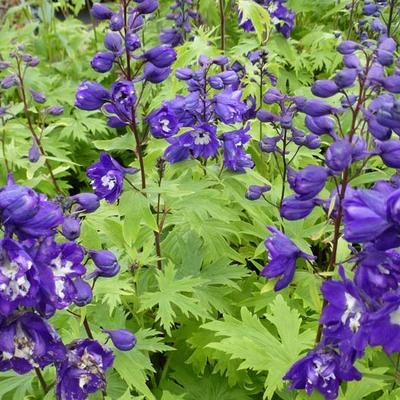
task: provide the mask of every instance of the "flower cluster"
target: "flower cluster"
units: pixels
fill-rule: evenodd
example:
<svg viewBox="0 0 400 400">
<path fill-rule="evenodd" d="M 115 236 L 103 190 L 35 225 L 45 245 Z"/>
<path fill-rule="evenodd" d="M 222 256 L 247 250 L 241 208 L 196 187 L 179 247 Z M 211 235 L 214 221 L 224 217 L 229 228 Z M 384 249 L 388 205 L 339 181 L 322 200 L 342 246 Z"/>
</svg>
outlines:
<svg viewBox="0 0 400 400">
<path fill-rule="evenodd" d="M 201 21 L 200 15 L 192 8 L 193 0 L 176 0 L 174 4 L 170 6 L 172 12 L 166 15 L 166 19 L 174 21 L 174 26 L 162 30 L 160 34 L 160 42 L 175 47 L 183 43 L 187 38 L 191 31 L 191 22 L 198 23 Z"/>
<path fill-rule="evenodd" d="M 53 364 L 57 367 L 57 385 L 56 390 L 58 399 L 85 399 L 89 394 L 105 387 L 105 372 L 112 364 L 113 358 L 112 351 L 93 339 L 79 340 L 65 347 L 57 332 L 48 321 L 56 312 L 74 306 L 83 307 L 92 301 L 92 289 L 98 277 L 111 277 L 117 274 L 120 268 L 115 256 L 108 250 L 86 250 L 77 241 L 80 235 L 80 222 L 85 214 L 95 211 L 99 205 L 99 197 L 90 193 L 82 193 L 69 197 L 61 197 L 51 200 L 28 187 L 16 184 L 10 174 L 6 187 L 0 188 L 0 221 L 5 235 L 0 242 L 0 362 L 2 370 L 13 370 L 21 375 Z M 99 188 L 100 197 L 111 201 L 118 190 L 119 180 L 125 170 L 108 155 L 102 155 L 103 165 L 96 164 L 89 168 L 94 180 L 105 182 L 106 189 Z M 132 333 L 124 329 L 105 331 L 117 348 L 126 351 L 134 347 L 136 340 Z M 95 266 L 92 272 L 88 272 L 85 265 L 90 258 Z M 116 177 L 115 188 L 110 188 L 113 177 Z"/>
<path fill-rule="evenodd" d="M 352 188 L 351 180 L 367 167 L 370 159 L 377 156 L 390 168 L 400 168 L 400 142 L 395 135 L 400 135 L 400 104 L 396 96 L 400 91 L 400 59 L 394 67 L 396 42 L 382 33 L 375 45 L 371 40 L 362 44 L 345 39 L 336 48 L 343 57 L 343 68 L 331 79 L 317 80 L 312 87 L 312 93 L 319 98 L 331 98 L 331 103 L 318 99 L 284 95 L 273 87 L 265 93 L 263 100 L 271 109 L 260 109 L 256 116 L 261 122 L 271 124 L 277 136 L 260 138 L 260 149 L 281 158 L 280 168 L 283 185 L 281 202 L 277 206 L 283 219 L 299 220 L 308 216 L 316 206 L 321 207 L 334 224 L 333 250 L 326 271 L 332 271 L 336 265 L 336 251 L 342 225 L 344 225 L 344 238 L 349 244 L 354 255 L 346 262 L 353 265 L 354 275 L 352 280 L 346 276 L 343 266 L 339 266 L 340 280 L 327 279 L 321 289 L 326 302 L 320 320 L 321 331 L 317 346 L 291 368 L 284 378 L 292 381 L 291 388 L 306 390 L 309 395 L 315 388 L 328 400 L 337 398 L 341 381 L 360 380 L 362 375 L 353 365 L 356 359 L 362 357 L 367 346 L 382 346 L 387 355 L 400 351 L 400 300 L 398 264 L 400 254 L 396 249 L 400 244 L 400 184 L 397 173 L 390 182 L 378 181 L 369 189 Z M 279 277 L 274 290 L 280 290 L 288 286 L 293 278 L 297 259 L 301 258 L 311 261 L 315 258 L 303 252 L 288 238 L 275 228 L 269 228 L 272 233 L 266 241 L 270 261 L 260 274 L 268 278 Z M 292 158 L 288 160 L 288 147 L 290 143 L 318 150 L 324 165 L 309 165 L 297 172 L 290 165 Z M 258 199 L 268 190 L 253 186 L 245 195 L 252 200 Z M 295 127 L 294 123 L 302 113 L 308 134 Z M 319 197 L 329 183 L 333 183 L 334 187 L 328 199 Z M 285 197 L 286 181 L 294 193 Z M 347 119 L 351 123 L 345 131 L 341 121 Z M 321 145 L 321 136 L 328 143 L 327 147 Z"/>
<path fill-rule="evenodd" d="M 179 95 L 173 100 L 164 101 L 161 107 L 147 116 L 151 134 L 155 137 L 167 139 L 170 145 L 166 150 L 164 155 L 167 161 L 173 163 L 195 157 L 205 160 L 217 156 L 219 147 L 223 149 L 225 167 L 231 171 L 245 172 L 245 168 L 254 166 L 251 157 L 244 151 L 244 144 L 250 140 L 251 136 L 247 134 L 250 127 L 247 125 L 235 130 L 225 132 L 217 137 L 217 124 L 220 122 L 227 125 L 243 122 L 248 108 L 241 100 L 242 92 L 239 88 L 239 78 L 236 72 L 228 69 L 218 73 L 211 74 L 213 66 L 224 66 L 228 64 L 228 59 L 223 56 L 210 59 L 202 55 L 199 59 L 200 68 L 196 70 L 185 68 L 178 69 L 176 73 L 177 78 L 186 82 L 189 94 L 185 96 Z M 183 134 L 176 136 L 182 128 L 187 128 Z"/>
<path fill-rule="evenodd" d="M 270 15 L 271 19 L 271 22 L 275 25 L 275 29 L 287 38 L 290 36 L 295 26 L 295 19 L 296 15 L 291 9 L 287 8 L 285 4 L 286 0 L 253 0 L 255 1 L 266 9 Z M 241 27 L 246 31 L 254 31 L 254 26 L 250 20 L 244 20 L 242 13 L 239 12 L 239 22 Z"/>
<path fill-rule="evenodd" d="M 96 53 L 91 62 L 92 69 L 100 73 L 109 72 L 116 64 L 124 78 L 112 83 L 111 91 L 96 82 L 83 81 L 77 91 L 75 104 L 78 108 L 89 111 L 101 109 L 108 116 L 108 126 L 115 128 L 135 124 L 137 100 L 135 85 L 140 82 L 161 83 L 171 74 L 171 64 L 176 60 L 176 53 L 169 45 L 163 44 L 144 51 L 138 34 L 145 24 L 145 16 L 154 12 L 158 7 L 158 1 L 139 1 L 136 7 L 128 7 L 124 2 L 118 12 L 114 12 L 105 5 L 95 3 L 92 8 L 92 15 L 99 20 L 109 20 L 110 31 L 105 34 L 104 45 L 107 51 Z"/>
</svg>

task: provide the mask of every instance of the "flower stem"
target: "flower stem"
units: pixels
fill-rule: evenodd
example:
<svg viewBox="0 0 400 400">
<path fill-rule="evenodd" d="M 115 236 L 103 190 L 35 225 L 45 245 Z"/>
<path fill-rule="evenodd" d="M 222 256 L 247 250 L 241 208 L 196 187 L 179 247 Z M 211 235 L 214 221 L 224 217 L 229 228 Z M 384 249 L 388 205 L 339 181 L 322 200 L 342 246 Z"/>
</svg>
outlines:
<svg viewBox="0 0 400 400">
<path fill-rule="evenodd" d="M 49 388 L 44 378 L 40 369 L 41 368 L 34 368 L 36 375 L 43 390 L 44 394 L 47 394 L 49 390 Z"/>
<path fill-rule="evenodd" d="M 223 0 L 219 0 L 219 4 L 220 24 L 220 48 L 223 54 L 224 52 L 225 54 L 225 1 Z"/>
</svg>

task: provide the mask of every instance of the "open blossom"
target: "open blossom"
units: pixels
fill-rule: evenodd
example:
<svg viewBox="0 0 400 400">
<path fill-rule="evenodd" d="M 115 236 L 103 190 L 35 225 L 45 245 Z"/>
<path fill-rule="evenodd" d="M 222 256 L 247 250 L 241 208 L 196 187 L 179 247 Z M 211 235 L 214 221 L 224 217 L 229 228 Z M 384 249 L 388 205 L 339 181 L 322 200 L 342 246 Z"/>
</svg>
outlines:
<svg viewBox="0 0 400 400">
<path fill-rule="evenodd" d="M 265 245 L 268 250 L 269 263 L 264 268 L 261 272 L 261 275 L 267 278 L 271 278 L 280 277 L 275 286 L 275 290 L 278 291 L 288 286 L 294 277 L 296 266 L 296 262 L 298 258 L 303 258 L 309 260 L 313 260 L 315 257 L 309 255 L 301 251 L 293 242 L 277 229 L 271 226 L 268 227 L 271 233 L 269 237 L 265 240 Z"/>
<path fill-rule="evenodd" d="M 134 173 L 138 171 L 136 168 L 125 168 L 123 167 L 107 153 L 101 153 L 99 162 L 98 162 L 90 166 L 87 170 L 87 174 L 91 181 L 92 186 L 97 196 L 106 200 L 110 203 L 114 203 L 122 192 L 124 175 L 128 173 Z"/>
<path fill-rule="evenodd" d="M 114 358 L 112 351 L 94 340 L 88 339 L 76 341 L 68 346 L 66 357 L 61 362 L 56 364 L 57 375 L 56 392 L 57 400 L 85 400 L 89 394 L 94 393 L 99 390 L 104 390 L 106 387 L 106 371 L 112 366 Z"/>
<path fill-rule="evenodd" d="M 179 127 L 178 120 L 175 114 L 171 108 L 165 105 L 159 109 L 154 111 L 147 116 L 147 120 L 149 124 L 150 131 L 154 137 L 159 138 L 166 138 L 171 136 L 175 134 L 179 131 Z"/>
<path fill-rule="evenodd" d="M 34 368 L 42 368 L 50 364 L 63 360 L 65 356 L 65 348 L 59 336 L 46 320 L 31 312 L 26 312 L 7 322 L 0 326 L 0 370 L 13 370 L 19 374 L 24 374 L 30 371 Z"/>
</svg>

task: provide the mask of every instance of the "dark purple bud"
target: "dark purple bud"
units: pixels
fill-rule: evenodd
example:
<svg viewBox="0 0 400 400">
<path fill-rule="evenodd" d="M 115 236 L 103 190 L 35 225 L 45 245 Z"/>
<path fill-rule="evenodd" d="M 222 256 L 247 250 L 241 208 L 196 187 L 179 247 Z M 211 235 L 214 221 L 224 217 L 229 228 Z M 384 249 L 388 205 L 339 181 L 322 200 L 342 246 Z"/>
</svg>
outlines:
<svg viewBox="0 0 400 400">
<path fill-rule="evenodd" d="M 176 53 L 174 49 L 167 45 L 160 45 L 149 50 L 144 53 L 143 58 L 147 61 L 151 63 L 158 68 L 163 68 L 171 66 L 176 59 Z"/>
<path fill-rule="evenodd" d="M 315 149 L 319 148 L 321 144 L 321 140 L 319 136 L 315 134 L 311 134 L 307 136 L 305 141 L 303 145 L 310 149 Z"/>
<path fill-rule="evenodd" d="M 115 32 L 107 32 L 104 42 L 105 47 L 110 51 L 114 53 L 118 53 L 121 51 L 122 47 L 122 39 L 119 33 Z"/>
<path fill-rule="evenodd" d="M 368 72 L 367 77 L 367 82 L 370 83 L 381 83 L 384 79 L 384 75 L 385 77 L 383 66 L 376 62 L 372 64 L 372 65 Z"/>
<path fill-rule="evenodd" d="M 352 68 L 348 68 L 341 71 L 337 73 L 335 77 L 335 81 L 336 85 L 340 88 L 346 88 L 352 86 L 358 75 L 357 70 Z"/>
<path fill-rule="evenodd" d="M 310 165 L 298 172 L 289 167 L 288 172 L 288 181 L 293 191 L 298 195 L 297 198 L 301 200 L 308 200 L 314 198 L 324 187 L 328 176 L 328 172 L 326 168 L 319 166 Z"/>
<path fill-rule="evenodd" d="M 342 54 L 345 55 L 354 53 L 357 50 L 362 48 L 363 47 L 359 44 L 355 42 L 348 40 L 344 40 L 346 41 L 342 41 L 337 48 L 337 51 Z"/>
<path fill-rule="evenodd" d="M 88 213 L 91 213 L 95 211 L 99 208 L 100 204 L 99 199 L 94 193 L 80 193 L 78 194 L 70 197 L 71 201 L 75 203 L 77 203 L 78 207 L 77 207 L 76 211 L 80 211 Z"/>
<path fill-rule="evenodd" d="M 106 6 L 102 4 L 98 3 L 94 3 L 91 9 L 91 12 L 94 18 L 98 20 L 106 20 L 111 18 L 113 14 L 112 10 L 110 9 Z"/>
<path fill-rule="evenodd" d="M 363 11 L 362 9 L 364 15 L 369 16 L 373 15 L 377 10 L 378 12 L 378 6 L 376 4 L 370 3 L 372 4 L 367 4 L 363 7 Z"/>
<path fill-rule="evenodd" d="M 79 278 L 78 278 L 73 282 L 74 288 L 75 286 L 76 293 L 73 301 L 76 306 L 81 307 L 85 306 L 91 302 L 93 298 L 93 295 L 91 287 L 87 282 Z"/>
<path fill-rule="evenodd" d="M 103 73 L 110 71 L 112 69 L 113 63 L 115 59 L 115 55 L 113 53 L 109 52 L 100 52 L 95 54 L 95 55 L 91 61 L 91 65 L 92 67 L 96 72 Z"/>
<path fill-rule="evenodd" d="M 47 107 L 43 111 L 45 112 L 43 113 L 49 114 L 54 116 L 58 116 L 64 113 L 64 107 L 59 105 L 55 105 Z"/>
<path fill-rule="evenodd" d="M 298 110 L 304 113 L 313 117 L 318 117 L 330 114 L 338 111 L 337 109 L 326 103 L 320 100 L 314 99 L 308 99 L 296 97 L 294 100 Z"/>
<path fill-rule="evenodd" d="M 129 31 L 126 35 L 125 40 L 125 44 L 126 48 L 130 51 L 134 51 L 139 48 L 140 48 L 141 45 L 139 37 L 134 33 L 130 32 Z"/>
<path fill-rule="evenodd" d="M 158 1 L 156 0 L 144 0 L 140 2 L 136 8 L 137 11 L 141 14 L 149 14 L 155 11 L 158 7 Z"/>
<path fill-rule="evenodd" d="M 312 117 L 308 115 L 305 118 L 305 124 L 308 129 L 313 133 L 319 135 L 328 134 L 332 134 L 334 131 L 334 126 L 335 128 L 334 122 L 331 118 L 327 117 Z"/>
<path fill-rule="evenodd" d="M 143 72 L 144 79 L 152 83 L 156 84 L 162 82 L 166 79 L 167 79 L 171 72 L 171 68 L 170 67 L 162 68 L 158 68 L 152 64 L 151 63 L 147 63 L 144 68 L 144 74 Z"/>
<path fill-rule="evenodd" d="M 341 102 L 341 103 L 344 108 L 348 108 L 355 104 L 358 98 L 356 95 L 350 95 L 342 97 Z"/>
<path fill-rule="evenodd" d="M 375 117 L 370 117 L 368 120 L 368 129 L 371 134 L 377 139 L 383 141 L 390 139 L 391 135 L 391 129 L 387 127 L 380 124 Z"/>
<path fill-rule="evenodd" d="M 339 92 L 339 88 L 336 84 L 336 83 L 331 80 L 317 80 L 313 85 L 311 89 L 312 92 L 315 96 L 325 98 L 331 97 Z"/>
<path fill-rule="evenodd" d="M 211 87 L 217 90 L 220 90 L 224 88 L 224 84 L 222 79 L 218 76 L 212 76 L 208 78 L 208 81 Z"/>
<path fill-rule="evenodd" d="M 385 89 L 392 93 L 396 93 L 396 94 L 400 93 L 400 76 L 395 74 L 384 78 L 382 82 Z"/>
<path fill-rule="evenodd" d="M 186 68 L 181 68 L 177 69 L 175 75 L 177 79 L 182 80 L 187 80 L 192 79 L 193 75 L 193 71 L 189 68 L 188 68 L 184 67 Z"/>
<path fill-rule="evenodd" d="M 349 166 L 352 160 L 352 154 L 353 148 L 347 140 L 338 140 L 330 145 L 325 155 L 326 165 L 334 172 L 340 172 Z"/>
<path fill-rule="evenodd" d="M 361 65 L 359 59 L 356 55 L 352 54 L 348 54 L 343 57 L 343 62 L 345 66 L 345 67 L 349 68 L 360 69 L 361 67 Z"/>
<path fill-rule="evenodd" d="M 29 150 L 28 157 L 30 161 L 30 162 L 34 163 L 38 161 L 40 158 L 40 152 L 37 144 L 35 139 L 33 139 L 32 142 L 32 144 Z"/>
<path fill-rule="evenodd" d="M 385 165 L 389 167 L 396 168 L 400 168 L 400 141 L 396 140 L 388 140 L 377 144 L 377 148 L 382 159 Z"/>
<path fill-rule="evenodd" d="M 299 146 L 304 145 L 304 144 L 306 140 L 306 133 L 296 128 L 292 128 L 292 141 Z"/>
<path fill-rule="evenodd" d="M 393 129 L 400 129 L 400 119 L 396 118 L 394 118 L 393 113 L 389 111 L 384 109 L 380 109 L 377 114 L 376 117 L 377 122 L 382 125 L 388 128 Z"/>
<path fill-rule="evenodd" d="M 277 144 L 281 138 L 280 136 L 275 136 L 277 137 L 263 137 L 259 143 L 260 150 L 266 153 L 271 153 L 276 151 L 277 149 Z"/>
<path fill-rule="evenodd" d="M 280 118 L 276 115 L 267 110 L 263 109 L 259 109 L 261 110 L 257 111 L 256 116 L 261 122 L 277 122 L 279 119 Z"/>
<path fill-rule="evenodd" d="M 254 185 L 250 185 L 245 195 L 246 198 L 251 201 L 258 200 L 262 195 L 264 193 L 271 190 L 271 186 L 267 185 L 262 186 Z"/>
<path fill-rule="evenodd" d="M 388 198 L 386 203 L 387 207 L 387 216 L 388 220 L 397 224 L 398 225 L 400 225 L 400 189 L 394 191 Z"/>
<path fill-rule="evenodd" d="M 138 15 L 136 11 L 129 16 L 128 23 L 129 30 L 135 33 L 136 32 L 140 30 L 143 26 L 144 22 L 144 19 L 142 15 Z"/>
<path fill-rule="evenodd" d="M 273 104 L 279 102 L 284 99 L 284 97 L 278 89 L 272 88 L 265 93 L 263 97 L 263 101 L 267 104 Z"/>
<path fill-rule="evenodd" d="M 352 141 L 352 145 L 353 149 L 352 154 L 352 160 L 363 160 L 368 154 L 367 142 L 366 141 L 363 137 L 356 135 L 354 135 Z"/>
<path fill-rule="evenodd" d="M 109 26 L 112 31 L 119 31 L 122 29 L 124 22 L 123 16 L 119 13 L 113 13 L 110 19 Z"/>
<path fill-rule="evenodd" d="M 80 220 L 79 218 L 69 217 L 65 217 L 62 226 L 62 232 L 65 237 L 69 240 L 74 240 L 78 238 L 80 234 Z"/>
<path fill-rule="evenodd" d="M 34 101 L 40 104 L 44 104 L 42 103 L 46 102 L 46 98 L 44 94 L 40 92 L 35 91 L 31 89 L 30 88 L 30 92 Z"/>
<path fill-rule="evenodd" d="M 168 28 L 164 29 L 160 32 L 160 41 L 162 44 L 166 44 L 172 46 L 170 47 L 175 47 L 183 43 L 183 39 L 184 39 L 182 34 L 177 28 L 173 27 L 172 28 Z"/>
<path fill-rule="evenodd" d="M 28 65 L 32 67 L 36 67 L 40 62 L 39 58 L 34 56 L 33 56 L 31 60 L 28 64 Z"/>
<path fill-rule="evenodd" d="M 233 71 L 229 70 L 220 73 L 215 76 L 219 77 L 222 80 L 224 85 L 226 86 L 238 84 L 239 80 L 238 75 Z"/>
<path fill-rule="evenodd" d="M 393 53 L 385 50 L 378 49 L 377 52 L 377 60 L 381 65 L 386 66 L 390 66 L 393 62 L 394 60 Z"/>
<path fill-rule="evenodd" d="M 308 216 L 312 211 L 316 205 L 314 199 L 306 200 L 301 200 L 297 198 L 294 194 L 293 196 L 286 197 L 283 201 L 280 213 L 282 217 L 288 220 L 299 220 L 304 218 Z"/>
<path fill-rule="evenodd" d="M 0 85 L 3 89 L 7 89 L 17 85 L 18 79 L 16 75 L 17 74 L 11 73 L 13 74 L 8 75 L 1 80 Z"/>
<path fill-rule="evenodd" d="M 3 70 L 4 70 L 11 66 L 11 62 L 5 61 L 1 61 L 0 59 L 0 71 Z"/>
<path fill-rule="evenodd" d="M 112 342 L 116 348 L 122 351 L 128 351 L 135 347 L 137 340 L 134 334 L 130 331 L 126 329 L 112 330 L 107 330 L 106 328 L 103 332 L 108 334 Z"/>
<path fill-rule="evenodd" d="M 80 109 L 89 111 L 96 110 L 102 107 L 106 102 L 110 100 L 110 92 L 101 85 L 95 82 L 83 81 L 78 88 L 76 95 L 75 105 Z"/>
<path fill-rule="evenodd" d="M 379 44 L 378 49 L 387 51 L 393 53 L 396 49 L 397 45 L 395 40 L 393 38 L 389 37 L 382 40 Z"/>
<path fill-rule="evenodd" d="M 280 124 L 283 129 L 292 129 L 293 117 L 291 113 L 287 113 L 285 114 L 284 114 L 279 118 Z"/>
<path fill-rule="evenodd" d="M 118 265 L 117 260 L 115 256 L 111 251 L 107 250 L 100 250 L 96 251 L 92 250 L 93 251 L 88 251 L 89 254 L 97 268 L 102 274 L 107 274 L 114 271 Z M 106 275 L 100 275 L 103 276 L 108 276 Z M 107 275 L 110 276 L 112 275 Z"/>
<path fill-rule="evenodd" d="M 229 61 L 229 59 L 225 56 L 221 55 L 221 56 L 214 57 L 212 60 L 212 63 L 221 66 L 226 65 Z"/>
<path fill-rule="evenodd" d="M 202 67 L 208 66 L 211 62 L 211 61 L 208 57 L 204 55 L 200 55 L 198 61 L 199 65 Z"/>
</svg>

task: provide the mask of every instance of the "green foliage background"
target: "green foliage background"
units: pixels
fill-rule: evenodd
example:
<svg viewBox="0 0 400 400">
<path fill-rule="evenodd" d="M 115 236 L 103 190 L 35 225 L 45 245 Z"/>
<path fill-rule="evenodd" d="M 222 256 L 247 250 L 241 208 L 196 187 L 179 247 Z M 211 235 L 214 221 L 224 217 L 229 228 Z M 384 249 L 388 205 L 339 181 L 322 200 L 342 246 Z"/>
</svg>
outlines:
<svg viewBox="0 0 400 400">
<path fill-rule="evenodd" d="M 166 144 L 162 141 L 150 141 L 146 146 L 145 164 L 148 177 L 147 199 L 127 187 L 117 205 L 103 204 L 95 214 L 89 214 L 83 223 L 81 241 L 88 248 L 109 248 L 118 255 L 122 268 L 119 278 L 99 280 L 95 286 L 95 302 L 79 312 L 87 316 L 97 339 L 105 341 L 100 327 L 115 328 L 127 327 L 137 333 L 138 345 L 126 354 L 118 351 L 113 371 L 109 373 L 107 399 L 214 400 L 236 400 L 259 399 L 302 400 L 308 398 L 304 393 L 288 391 L 282 377 L 295 360 L 313 346 L 322 305 L 319 288 L 323 278 L 314 274 L 308 265 L 300 265 L 291 288 L 276 295 L 272 284 L 257 276 L 267 259 L 263 242 L 267 234 L 265 226 L 281 222 L 276 210 L 263 200 L 251 202 L 243 197 L 248 184 L 268 184 L 272 185 L 271 200 L 278 199 L 281 184 L 274 159 L 259 152 L 256 142 L 262 128 L 255 121 L 250 130 L 255 140 L 249 146 L 257 167 L 246 174 L 219 173 L 219 166 L 214 164 L 203 167 L 194 160 L 167 166 L 165 179 L 159 187 L 154 165 Z M 40 66 L 29 70 L 26 84 L 47 94 L 47 104 L 63 104 L 66 112 L 60 117 L 51 117 L 43 131 L 43 142 L 62 188 L 72 193 L 89 189 L 84 169 L 97 158 L 100 151 L 109 151 L 127 165 L 137 165 L 133 155 L 134 141 L 129 132 L 109 129 L 103 116 L 95 112 L 84 112 L 73 107 L 76 88 L 83 79 L 95 80 L 107 86 L 116 78 L 112 72 L 100 75 L 91 70 L 89 62 L 97 47 L 101 48 L 105 30 L 101 23 L 96 29 L 96 37 L 90 25 L 76 18 L 76 14 L 87 6 L 83 0 L 50 2 L 42 0 L 23 2 L 0 17 L 0 54 L 4 60 L 17 43 L 24 43 L 28 51 L 40 57 Z M 254 49 L 267 48 L 270 55 L 270 69 L 279 77 L 278 86 L 290 94 L 310 95 L 310 85 L 316 77 L 330 77 L 340 64 L 334 32 L 347 30 L 349 17 L 343 0 L 310 0 L 289 0 L 287 5 L 297 13 L 297 29 L 288 41 L 273 31 L 268 16 L 251 0 L 239 0 L 238 5 L 252 20 L 257 32 L 245 33 L 238 27 L 234 1 L 227 1 L 227 55 L 243 63 L 250 72 L 245 93 L 259 97 L 258 87 L 250 80 L 252 67 L 244 55 Z M 33 165 L 26 157 L 30 144 L 30 135 L 14 89 L 0 93 L 15 117 L 0 123 L 0 135 L 17 181 L 50 195 L 55 195 L 42 160 Z M 340 399 L 374 399 L 387 400 L 400 398 L 400 389 L 392 390 L 394 372 L 381 352 L 370 350 L 357 366 L 366 373 L 362 382 L 352 382 L 343 388 Z M 178 59 L 173 68 L 194 64 L 200 54 L 219 55 L 219 16 L 216 0 L 202 0 L 198 3 L 206 24 L 194 28 L 194 39 L 177 48 Z M 312 252 L 330 245 L 332 227 L 325 223 L 320 210 L 316 210 L 304 221 L 284 222 L 285 231 L 303 251 Z M 19 376 L 7 371 L 0 374 L 0 399 L 43 399 L 34 374 Z M 140 112 L 143 116 L 183 90 L 183 84 L 171 75 L 167 83 L 145 90 Z M 159 193 L 168 211 L 162 238 L 163 271 L 157 270 L 152 231 L 158 229 L 152 209 Z M 85 334 L 80 320 L 65 312 L 59 312 L 52 320 L 66 342 Z M 170 25 L 165 18 L 170 1 L 162 0 L 157 19 L 146 24 L 145 39 L 147 45 L 157 43 L 160 26 Z M 296 156 L 294 167 L 300 167 L 315 162 L 314 151 L 303 149 Z M 390 174 L 382 170 L 361 176 L 356 184 L 363 185 Z M 344 243 L 340 243 L 338 261 L 346 259 L 348 250 Z M 41 23 L 33 17 L 30 5 L 37 5 Z M 47 368 L 44 377 L 49 383 L 54 377 L 54 370 Z M 0 168 L 0 179 L 3 184 L 6 178 L 5 168 Z M 55 13 L 66 16 L 64 20 L 55 19 Z M 45 399 L 53 399 L 55 393 L 51 390 Z M 39 120 L 39 114 L 32 106 L 31 110 Z"/>
</svg>

